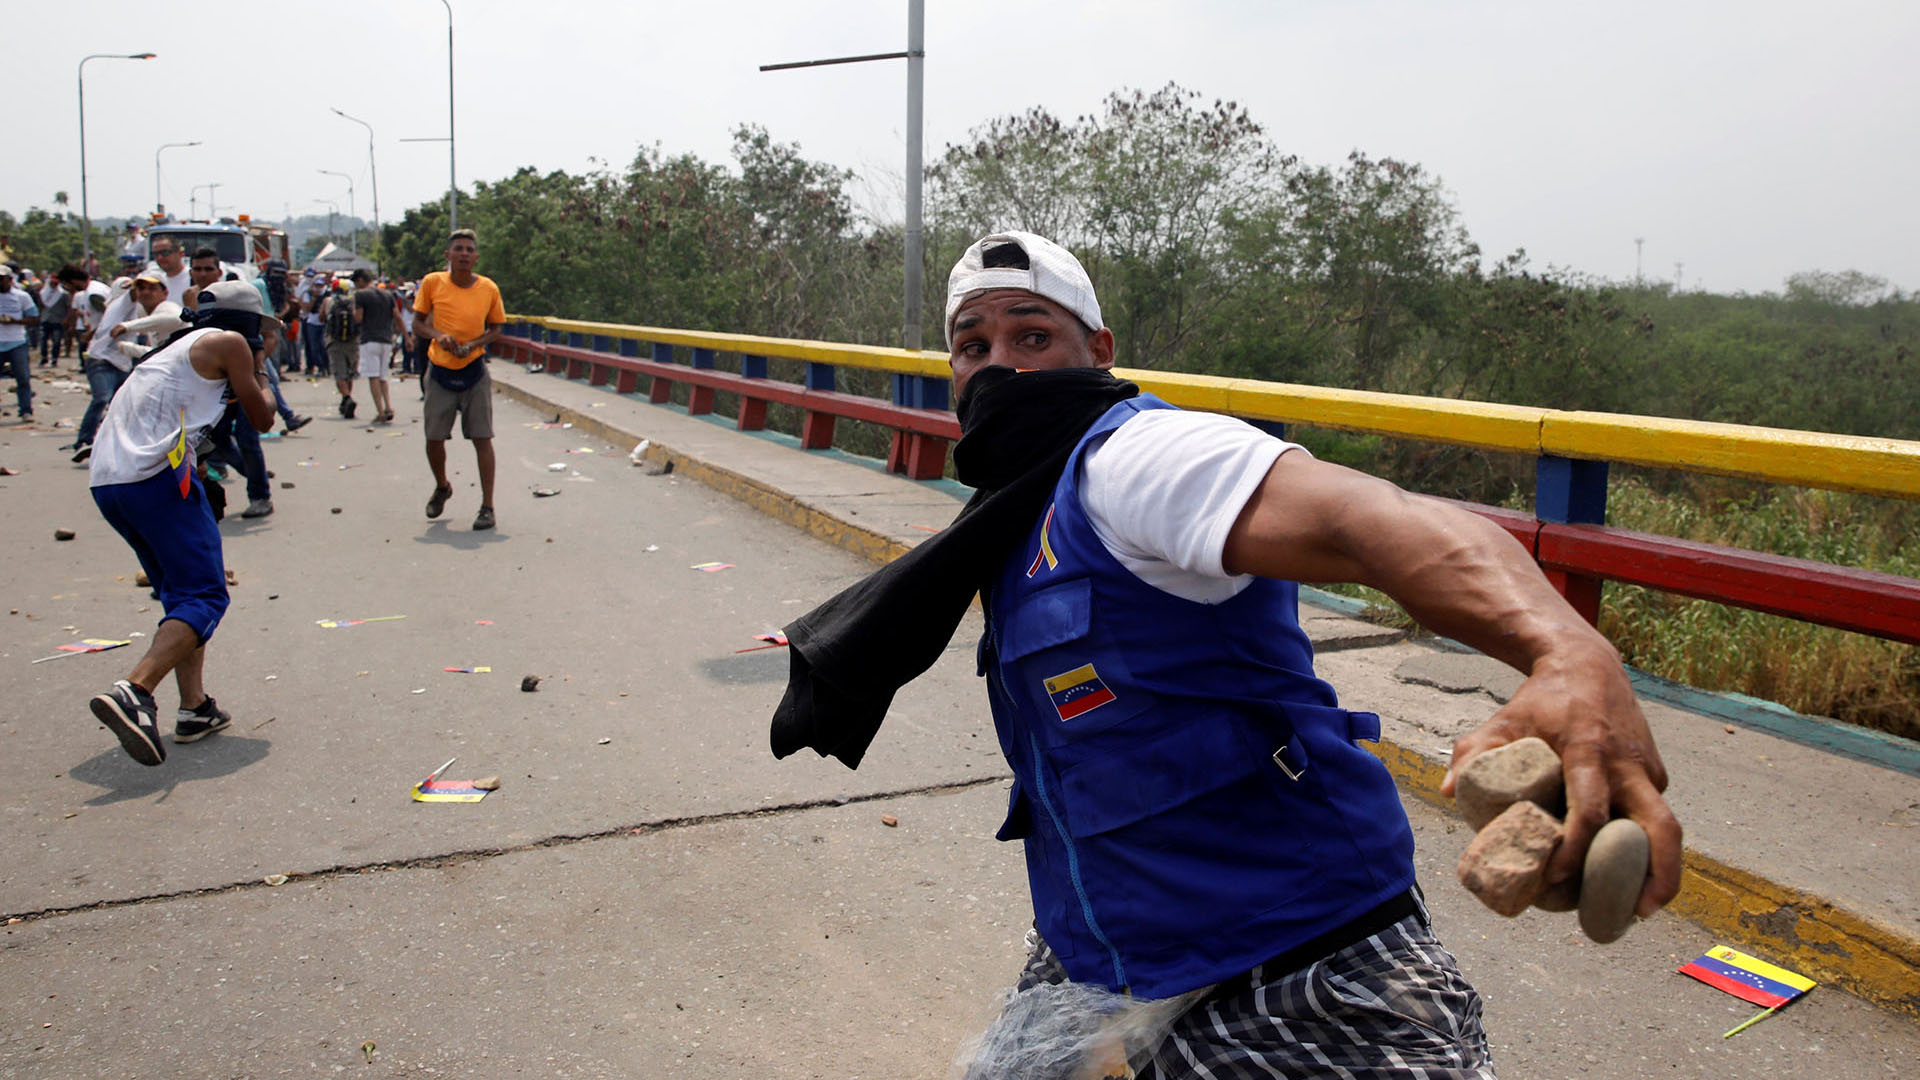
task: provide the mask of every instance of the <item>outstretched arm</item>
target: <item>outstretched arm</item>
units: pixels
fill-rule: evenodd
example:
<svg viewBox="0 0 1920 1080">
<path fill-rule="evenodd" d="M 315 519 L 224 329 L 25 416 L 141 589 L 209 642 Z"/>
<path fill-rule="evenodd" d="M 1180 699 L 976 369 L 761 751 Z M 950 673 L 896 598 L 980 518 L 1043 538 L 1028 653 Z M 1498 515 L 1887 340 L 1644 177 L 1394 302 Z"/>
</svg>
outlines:
<svg viewBox="0 0 1920 1080">
<path fill-rule="evenodd" d="M 1593 835 L 1616 808 L 1646 829 L 1651 845 L 1652 869 L 1636 910 L 1648 916 L 1678 893 L 1682 828 L 1662 797 L 1668 777 L 1616 649 L 1555 592 L 1524 549 L 1501 529 L 1476 515 L 1361 473 L 1293 452 L 1282 454 L 1242 511 L 1227 539 L 1223 560 L 1226 570 L 1305 582 L 1358 582 L 1388 594 L 1425 626 L 1501 660 L 1528 676 L 1510 700 L 1479 728 L 1457 740 L 1442 793 L 1452 795 L 1455 775 L 1477 754 L 1532 734 L 1546 740 L 1562 759 L 1568 799 L 1567 833 L 1547 870 L 1550 883 L 1577 875 Z"/>
</svg>

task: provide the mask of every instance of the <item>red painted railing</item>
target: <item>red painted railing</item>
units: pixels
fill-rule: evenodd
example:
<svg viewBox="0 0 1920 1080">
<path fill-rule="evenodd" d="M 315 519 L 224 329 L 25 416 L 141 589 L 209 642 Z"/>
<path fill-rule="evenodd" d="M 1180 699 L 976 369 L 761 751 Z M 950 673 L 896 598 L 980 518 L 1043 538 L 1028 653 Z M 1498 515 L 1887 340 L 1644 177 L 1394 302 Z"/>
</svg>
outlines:
<svg viewBox="0 0 1920 1080">
<path fill-rule="evenodd" d="M 1597 622 L 1602 581 L 1622 582 L 1912 644 L 1920 644 L 1920 580 L 1604 526 L 1607 462 L 1613 461 L 1914 499 L 1920 498 L 1920 444 L 1625 416 L 1611 416 L 1188 376 L 1130 372 L 1149 389 L 1182 406 L 1232 413 L 1261 424 L 1297 423 L 1531 454 L 1539 461 L 1535 515 L 1467 503 L 1458 504 L 1495 522 L 1517 539 L 1582 615 Z M 502 351 L 515 362 L 633 394 L 647 377 L 649 401 L 666 403 L 677 385 L 688 386 L 688 412 L 709 415 L 719 390 L 739 395 L 736 425 L 744 431 L 764 428 L 769 403 L 802 409 L 801 444 L 806 450 L 831 447 L 836 418 L 865 421 L 893 429 L 888 469 L 921 480 L 942 476 L 948 444 L 960 435 L 946 404 L 944 365 L 925 354 L 852 346 L 523 318 L 502 341 Z M 831 370 L 838 363 L 889 372 L 895 381 L 893 402 L 833 390 Z M 780 356 L 808 363 L 807 385 L 768 379 L 765 356 Z M 713 369 L 714 354 L 723 350 L 740 353 L 741 373 Z M 673 362 L 674 345 L 693 348 L 693 365 Z M 640 341 L 652 343 L 653 359 L 637 356 Z"/>
</svg>

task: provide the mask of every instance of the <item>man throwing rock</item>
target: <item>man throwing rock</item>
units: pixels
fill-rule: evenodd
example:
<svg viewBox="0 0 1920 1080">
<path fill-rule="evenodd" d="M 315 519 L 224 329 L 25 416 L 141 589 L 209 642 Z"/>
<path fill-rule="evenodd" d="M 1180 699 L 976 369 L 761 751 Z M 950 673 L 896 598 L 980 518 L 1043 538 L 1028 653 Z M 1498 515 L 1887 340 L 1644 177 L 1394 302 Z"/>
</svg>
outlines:
<svg viewBox="0 0 1920 1080">
<path fill-rule="evenodd" d="M 230 720 L 203 688 L 205 650 L 228 605 L 221 538 L 196 468 L 195 442 L 224 418 L 229 402 L 236 402 L 256 431 L 270 430 L 275 415 L 266 375 L 259 363 L 263 326 L 279 329 L 278 320 L 263 314 L 258 293 L 247 282 L 217 282 L 197 292 L 193 326 L 136 365 L 118 392 L 100 428 L 90 463 L 92 495 L 104 518 L 130 544 L 165 611 L 148 650 L 127 677 L 90 701 L 91 713 L 116 736 L 127 753 L 143 765 L 157 766 L 165 760 L 154 692 L 170 672 L 180 695 L 173 740 L 189 744 L 228 726 Z"/>
<path fill-rule="evenodd" d="M 1297 582 L 1359 582 L 1385 591 L 1428 627 L 1481 649 L 1530 676 L 1490 721 L 1455 744 L 1454 763 L 1530 734 L 1561 752 L 1569 801 L 1567 836 L 1547 869 L 1551 881 L 1578 871 L 1592 836 L 1615 809 L 1641 823 L 1652 842 L 1652 868 L 1637 903 L 1645 916 L 1676 895 L 1681 829 L 1660 794 L 1668 779 L 1616 651 L 1556 594 L 1520 545 L 1480 517 L 1314 457 L 1234 418 L 1178 410 L 1111 375 L 1115 344 L 1080 262 L 1044 237 L 1009 231 L 974 243 L 951 273 L 945 321 L 962 435 L 954 462 L 976 496 L 946 531 L 788 627 L 793 675 L 772 727 L 777 756 L 808 747 L 857 765 L 896 690 L 936 661 L 978 590 L 988 622 L 979 657 L 996 730 L 1015 778 L 1000 838 L 1024 841 L 1036 924 L 1021 981 L 971 1076 L 1030 1075 L 1033 1032 L 1053 1050 L 1082 1032 L 1082 1076 L 1259 1076 L 1491 1078 L 1479 997 L 1432 934 L 1414 873 L 1412 832 L 1389 771 L 1357 743 L 1380 737 L 1378 717 L 1344 709 L 1313 669 L 1311 645 L 1297 622 Z M 1140 1017 L 1128 1043 L 1105 1039 L 1112 1017 Z"/>
<path fill-rule="evenodd" d="M 462 435 L 473 443 L 480 480 L 482 504 L 471 527 L 476 531 L 494 528 L 493 490 L 495 473 L 490 378 L 486 365 L 486 349 L 500 334 L 506 318 L 501 294 L 493 281 L 473 271 L 478 259 L 476 233 L 466 228 L 452 232 L 447 252 L 448 270 L 426 275 L 415 296 L 416 332 L 430 339 L 428 371 L 424 381 L 424 415 L 426 454 L 436 484 L 424 510 L 428 519 L 439 517 L 453 491 L 446 473 L 446 447 L 456 415 L 461 420 Z"/>
</svg>

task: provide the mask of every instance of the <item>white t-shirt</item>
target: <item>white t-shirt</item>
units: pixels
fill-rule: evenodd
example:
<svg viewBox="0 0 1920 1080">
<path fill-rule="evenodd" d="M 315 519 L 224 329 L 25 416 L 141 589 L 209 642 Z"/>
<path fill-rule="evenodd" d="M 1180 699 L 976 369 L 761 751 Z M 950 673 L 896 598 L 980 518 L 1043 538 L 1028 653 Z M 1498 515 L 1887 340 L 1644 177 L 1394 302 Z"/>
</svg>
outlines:
<svg viewBox="0 0 1920 1080">
<path fill-rule="evenodd" d="M 120 292 L 111 299 L 89 342 L 86 352 L 86 357 L 111 364 L 123 372 L 131 369 L 130 361 L 116 349 L 110 331 L 115 326 L 143 313 L 138 308 L 131 292 Z"/>
<path fill-rule="evenodd" d="M 183 426 L 191 464 L 191 449 L 199 434 L 219 422 L 225 411 L 230 386 L 225 378 L 208 380 L 193 369 L 189 353 L 192 343 L 215 329 L 206 328 L 189 333 L 136 366 L 116 395 L 97 434 L 90 463 L 90 487 L 142 481 L 169 467 L 168 450 L 178 444 Z"/>
<path fill-rule="evenodd" d="M 191 269 L 183 263 L 183 268 L 177 275 L 167 276 L 156 262 L 150 262 L 147 268 L 161 275 L 166 283 L 168 300 L 185 307 L 186 292 L 191 283 Z"/>
<path fill-rule="evenodd" d="M 1303 448 L 1274 437 L 1235 417 L 1177 410 L 1148 410 L 1138 414 L 1085 453 L 1079 480 L 1083 506 L 1102 544 L 1123 566 L 1149 585 L 1188 600 L 1215 605 L 1233 597 L 1253 582 L 1252 575 L 1229 575 L 1222 565 L 1225 540 L 1242 509 L 1282 453 Z"/>
</svg>

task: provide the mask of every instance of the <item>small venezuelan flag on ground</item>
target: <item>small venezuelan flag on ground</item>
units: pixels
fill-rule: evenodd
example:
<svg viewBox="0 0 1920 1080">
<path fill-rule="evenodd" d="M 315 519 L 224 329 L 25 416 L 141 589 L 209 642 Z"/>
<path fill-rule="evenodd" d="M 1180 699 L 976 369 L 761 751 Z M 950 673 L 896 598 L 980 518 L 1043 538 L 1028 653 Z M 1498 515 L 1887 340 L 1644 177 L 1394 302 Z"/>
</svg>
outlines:
<svg viewBox="0 0 1920 1080">
<path fill-rule="evenodd" d="M 1815 987 L 1815 982 L 1801 975 L 1725 946 L 1716 946 L 1700 957 L 1681 967 L 1678 971 L 1751 1003 L 1771 1009 L 1787 1003 Z"/>
</svg>

